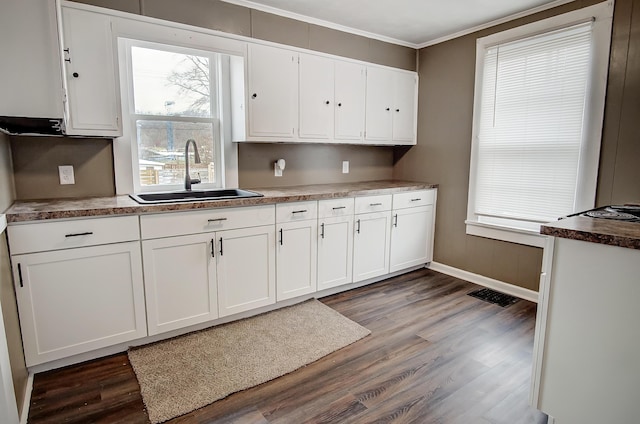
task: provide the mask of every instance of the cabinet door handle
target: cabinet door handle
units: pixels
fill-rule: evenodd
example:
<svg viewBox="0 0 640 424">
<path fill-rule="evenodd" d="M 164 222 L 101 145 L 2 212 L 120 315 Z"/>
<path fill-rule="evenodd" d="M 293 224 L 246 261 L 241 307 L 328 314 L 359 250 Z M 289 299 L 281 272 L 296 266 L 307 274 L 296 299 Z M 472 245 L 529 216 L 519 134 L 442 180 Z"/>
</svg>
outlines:
<svg viewBox="0 0 640 424">
<path fill-rule="evenodd" d="M 257 98 L 257 93 L 253 93 L 251 97 L 254 99 Z"/>
<path fill-rule="evenodd" d="M 19 262 L 17 265 L 19 280 L 20 287 L 24 287 L 23 280 L 22 272 L 21 268 L 21 264 Z"/>
<path fill-rule="evenodd" d="M 342 105 L 342 103 L 338 103 L 338 107 L 341 107 Z"/>
<path fill-rule="evenodd" d="M 70 53 L 70 49 L 68 48 L 63 49 L 63 52 L 66 53 L 64 60 L 65 61 L 71 63 Z"/>
<path fill-rule="evenodd" d="M 280 236 L 279 242 L 282 247 L 283 243 L 283 230 L 282 228 L 279 230 Z"/>
<path fill-rule="evenodd" d="M 325 225 L 323 222 L 321 225 L 321 238 L 324 239 L 325 237 Z"/>
<path fill-rule="evenodd" d="M 398 214 L 395 214 L 394 217 L 394 227 L 397 227 L 398 225 Z"/>
<path fill-rule="evenodd" d="M 328 100 L 324 102 L 326 103 L 324 104 L 329 105 L 330 103 L 330 101 Z"/>
<path fill-rule="evenodd" d="M 371 207 L 378 206 L 382 206 L 382 203 L 371 203 L 370 205 Z"/>
<path fill-rule="evenodd" d="M 224 221 L 225 221 L 228 219 L 224 217 L 222 218 L 220 218 L 208 219 L 209 224 L 210 223 Z"/>
<path fill-rule="evenodd" d="M 419 201 L 422 199 L 420 198 L 414 198 L 410 200 L 412 202 Z"/>
<path fill-rule="evenodd" d="M 78 78 L 79 77 L 79 73 L 75 72 L 73 72 L 72 75 L 74 78 Z"/>
<path fill-rule="evenodd" d="M 346 206 L 341 206 L 337 207 L 334 207 L 331 209 L 335 210 L 346 209 Z"/>
<path fill-rule="evenodd" d="M 211 257 L 214 258 L 215 258 L 215 247 L 214 240 L 212 237 L 210 244 L 211 242 Z"/>
<path fill-rule="evenodd" d="M 400 112 L 400 109 L 395 109 L 396 112 Z"/>
<path fill-rule="evenodd" d="M 300 210 L 292 211 L 292 214 L 305 213 L 309 211 L 305 209 L 306 210 Z"/>
<path fill-rule="evenodd" d="M 361 221 L 359 218 L 357 221 L 357 230 L 356 230 L 359 235 L 360 232 L 360 227 Z"/>
<path fill-rule="evenodd" d="M 220 252 L 219 250 L 220 256 L 223 256 L 223 239 L 221 236 L 219 240 L 220 242 Z"/>
<path fill-rule="evenodd" d="M 390 111 L 390 107 L 389 109 L 387 106 L 386 111 Z"/>
<path fill-rule="evenodd" d="M 66 238 L 73 237 L 83 236 L 87 235 L 91 235 L 94 233 L 92 232 L 81 232 L 83 233 L 78 233 L 66 234 L 65 236 Z"/>
</svg>

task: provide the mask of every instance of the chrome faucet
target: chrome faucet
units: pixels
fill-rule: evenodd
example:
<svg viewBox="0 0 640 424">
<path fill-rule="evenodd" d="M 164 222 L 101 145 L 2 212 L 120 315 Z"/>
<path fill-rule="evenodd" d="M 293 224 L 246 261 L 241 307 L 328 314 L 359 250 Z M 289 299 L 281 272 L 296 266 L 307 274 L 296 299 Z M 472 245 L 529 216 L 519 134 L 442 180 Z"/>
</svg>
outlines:
<svg viewBox="0 0 640 424">
<path fill-rule="evenodd" d="M 191 191 L 191 185 L 200 183 L 202 181 L 199 179 L 191 179 L 189 171 L 189 145 L 192 144 L 194 149 L 194 160 L 196 164 L 202 163 L 201 161 L 195 140 L 191 139 L 188 139 L 185 146 L 185 190 Z"/>
</svg>

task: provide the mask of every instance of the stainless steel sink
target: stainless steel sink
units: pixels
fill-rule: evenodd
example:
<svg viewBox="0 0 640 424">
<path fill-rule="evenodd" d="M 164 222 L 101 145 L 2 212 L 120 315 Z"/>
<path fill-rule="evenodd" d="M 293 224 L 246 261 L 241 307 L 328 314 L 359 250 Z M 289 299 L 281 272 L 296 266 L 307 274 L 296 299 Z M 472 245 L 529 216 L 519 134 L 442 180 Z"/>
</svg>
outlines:
<svg viewBox="0 0 640 424">
<path fill-rule="evenodd" d="M 262 194 L 246 190 L 238 189 L 215 189 L 213 190 L 202 190 L 146 193 L 135 194 L 129 195 L 132 199 L 141 204 L 154 204 L 163 203 L 186 202 L 214 200 L 221 200 L 241 198 L 262 197 Z"/>
</svg>

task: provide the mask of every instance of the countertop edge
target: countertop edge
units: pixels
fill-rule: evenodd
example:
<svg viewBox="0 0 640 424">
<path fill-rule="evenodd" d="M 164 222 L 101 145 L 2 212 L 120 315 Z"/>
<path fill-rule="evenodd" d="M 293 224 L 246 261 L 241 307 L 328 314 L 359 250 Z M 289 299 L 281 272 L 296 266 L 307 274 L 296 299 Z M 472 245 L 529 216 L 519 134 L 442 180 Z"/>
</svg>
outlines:
<svg viewBox="0 0 640 424">
<path fill-rule="evenodd" d="M 563 228 L 555 226 L 551 224 L 541 225 L 540 233 L 544 235 L 562 238 L 588 242 L 620 247 L 640 250 L 640 237 L 627 236 L 610 232 L 590 230 L 574 228 Z M 597 218 L 588 218 L 592 220 Z"/>
<path fill-rule="evenodd" d="M 348 183 L 268 188 L 250 188 L 249 190 L 265 193 L 264 197 L 245 198 L 213 201 L 181 202 L 158 204 L 138 204 L 127 195 L 97 198 L 73 199 L 60 199 L 33 201 L 17 201 L 5 212 L 7 224 L 60 219 L 91 217 L 102 217 L 154 213 L 250 206 L 281 203 L 374 195 L 392 194 L 415 190 L 438 189 L 438 184 L 411 181 L 389 180 L 354 183 Z"/>
</svg>

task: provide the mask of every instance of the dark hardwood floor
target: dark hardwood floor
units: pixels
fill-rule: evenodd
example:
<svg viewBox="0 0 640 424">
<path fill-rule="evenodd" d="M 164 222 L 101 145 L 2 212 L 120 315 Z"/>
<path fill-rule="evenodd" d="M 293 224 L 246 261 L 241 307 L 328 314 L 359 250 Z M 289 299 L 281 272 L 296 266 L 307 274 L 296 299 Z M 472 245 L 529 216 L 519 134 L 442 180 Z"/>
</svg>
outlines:
<svg viewBox="0 0 640 424">
<path fill-rule="evenodd" d="M 470 297 L 467 293 L 479 287 L 473 284 L 425 269 L 372 285 L 321 299 L 324 303 L 371 330 L 370 336 L 295 372 L 237 394 L 168 422 L 173 424 L 182 423 L 402 423 L 529 424 L 546 423 L 546 416 L 528 406 L 528 397 L 536 305 L 523 300 L 504 308 Z M 29 423 L 148 423 L 147 417 L 134 373 L 125 353 L 36 375 L 29 415 Z"/>
</svg>

